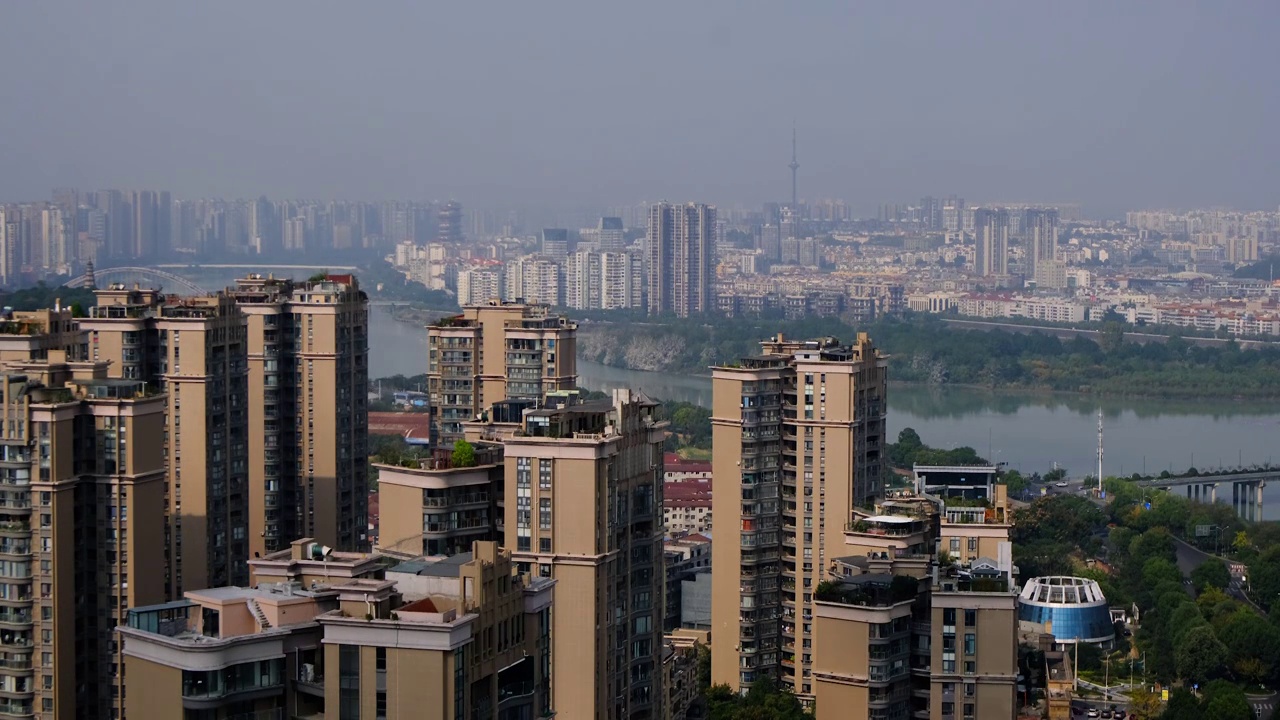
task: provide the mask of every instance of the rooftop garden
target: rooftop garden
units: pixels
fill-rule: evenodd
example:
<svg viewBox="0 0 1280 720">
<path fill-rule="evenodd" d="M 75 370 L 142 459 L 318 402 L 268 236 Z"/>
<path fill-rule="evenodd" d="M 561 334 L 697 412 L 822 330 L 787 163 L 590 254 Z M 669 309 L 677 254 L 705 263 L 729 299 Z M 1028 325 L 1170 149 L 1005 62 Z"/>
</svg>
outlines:
<svg viewBox="0 0 1280 720">
<path fill-rule="evenodd" d="M 851 605 L 884 607 L 898 603 L 913 600 L 919 592 L 919 580 L 909 576 L 894 576 L 889 583 L 871 582 L 852 582 L 841 580 L 830 580 L 819 583 L 814 596 L 818 601 Z"/>
</svg>

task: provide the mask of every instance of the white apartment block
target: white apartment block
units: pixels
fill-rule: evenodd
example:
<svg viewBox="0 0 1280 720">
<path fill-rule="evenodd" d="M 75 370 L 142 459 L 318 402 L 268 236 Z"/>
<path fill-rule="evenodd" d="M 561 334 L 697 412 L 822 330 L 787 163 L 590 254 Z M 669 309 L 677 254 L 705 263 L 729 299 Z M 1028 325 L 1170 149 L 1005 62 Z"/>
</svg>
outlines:
<svg viewBox="0 0 1280 720">
<path fill-rule="evenodd" d="M 476 305 L 483 305 L 493 300 L 502 298 L 505 287 L 505 269 L 502 265 L 482 268 L 467 268 L 459 272 L 457 282 L 457 293 L 459 306 Z"/>
<path fill-rule="evenodd" d="M 509 261 L 506 265 L 506 278 L 505 291 L 503 299 L 510 302 L 521 301 L 527 304 L 538 304 L 559 307 L 564 305 L 564 298 L 561 281 L 562 269 L 560 265 L 547 258 L 535 256 L 526 256 Z"/>
</svg>

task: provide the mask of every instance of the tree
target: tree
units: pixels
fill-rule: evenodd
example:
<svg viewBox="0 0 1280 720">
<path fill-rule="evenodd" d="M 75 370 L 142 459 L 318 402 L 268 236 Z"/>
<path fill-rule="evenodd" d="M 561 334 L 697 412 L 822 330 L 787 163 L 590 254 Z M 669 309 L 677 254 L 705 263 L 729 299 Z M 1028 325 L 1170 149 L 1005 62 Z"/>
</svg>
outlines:
<svg viewBox="0 0 1280 720">
<path fill-rule="evenodd" d="M 710 688 L 711 682 L 711 652 L 709 648 L 699 643 L 696 646 L 698 669 L 697 681 L 699 690 L 704 693 Z"/>
<path fill-rule="evenodd" d="M 1224 589 L 1229 586 L 1231 580 L 1229 571 L 1226 565 L 1220 558 L 1209 558 L 1191 571 L 1190 578 L 1198 590 L 1203 591 L 1212 588 Z"/>
<path fill-rule="evenodd" d="M 1208 720 L 1251 720 L 1253 713 L 1246 696 L 1240 688 L 1225 680 L 1213 680 L 1204 689 L 1204 717 Z"/>
<path fill-rule="evenodd" d="M 1172 563 L 1176 561 L 1175 543 L 1166 526 L 1151 528 L 1134 539 L 1129 548 L 1129 555 L 1140 567 L 1144 565 L 1148 559 L 1157 557 L 1166 559 Z M 1181 579 L 1180 572 L 1177 579 Z"/>
<path fill-rule="evenodd" d="M 1142 582 L 1149 587 L 1153 587 L 1166 580 L 1177 582 L 1182 579 L 1181 573 L 1173 562 L 1163 557 L 1151 557 L 1142 564 Z"/>
<path fill-rule="evenodd" d="M 1190 690 L 1184 687 L 1172 688 L 1168 703 L 1163 714 L 1160 716 L 1161 720 L 1202 720 L 1203 714 L 1199 701 Z"/>
<path fill-rule="evenodd" d="M 465 440 L 459 439 L 454 444 L 451 459 L 452 467 L 459 468 L 473 467 L 477 464 L 474 448 L 472 444 Z"/>
<path fill-rule="evenodd" d="M 1196 605 L 1188 599 L 1176 609 L 1164 624 L 1165 630 L 1170 636 L 1171 641 L 1176 648 L 1182 639 L 1192 630 L 1198 627 L 1207 626 L 1207 622 Z"/>
<path fill-rule="evenodd" d="M 1162 703 L 1160 695 L 1151 690 L 1144 684 L 1129 693 L 1129 708 L 1134 720 L 1153 720 L 1160 716 Z"/>
<path fill-rule="evenodd" d="M 1015 470 L 1009 470 L 1001 475 L 1002 480 L 1006 486 L 1009 496 L 1014 497 L 1022 495 L 1028 488 L 1029 484 L 1019 471 Z"/>
<path fill-rule="evenodd" d="M 1204 625 L 1191 630 L 1182 638 L 1182 642 L 1175 646 L 1175 660 L 1178 674 L 1189 682 L 1202 684 L 1222 668 L 1227 658 L 1227 649 L 1214 633 L 1211 627 Z"/>
<path fill-rule="evenodd" d="M 1244 679 L 1251 682 L 1259 682 L 1270 674 L 1280 663 L 1280 629 L 1248 608 L 1241 608 L 1223 621 L 1219 637 L 1227 648 L 1235 671 Z"/>
</svg>

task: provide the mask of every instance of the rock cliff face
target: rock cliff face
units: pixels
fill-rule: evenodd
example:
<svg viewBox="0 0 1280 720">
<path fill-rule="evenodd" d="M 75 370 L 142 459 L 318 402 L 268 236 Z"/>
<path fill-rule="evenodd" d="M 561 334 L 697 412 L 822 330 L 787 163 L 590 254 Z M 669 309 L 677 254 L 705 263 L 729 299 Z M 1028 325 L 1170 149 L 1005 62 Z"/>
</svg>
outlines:
<svg viewBox="0 0 1280 720">
<path fill-rule="evenodd" d="M 675 335 L 659 332 L 630 330 L 617 327 L 580 328 L 577 338 L 579 357 L 609 366 L 648 371 L 674 371 L 685 362 L 683 341 Z"/>
</svg>

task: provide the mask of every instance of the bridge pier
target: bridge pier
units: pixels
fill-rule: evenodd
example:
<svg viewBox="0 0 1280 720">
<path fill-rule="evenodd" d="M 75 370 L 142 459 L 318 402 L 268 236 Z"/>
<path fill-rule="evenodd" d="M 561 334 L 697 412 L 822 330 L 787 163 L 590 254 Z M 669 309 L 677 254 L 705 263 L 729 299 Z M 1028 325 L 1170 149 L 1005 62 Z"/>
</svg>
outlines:
<svg viewBox="0 0 1280 720">
<path fill-rule="evenodd" d="M 1263 495 L 1265 484 L 1265 480 L 1250 480 L 1232 482 L 1233 494 L 1232 507 L 1236 514 L 1243 519 L 1256 522 L 1262 520 Z"/>
</svg>

